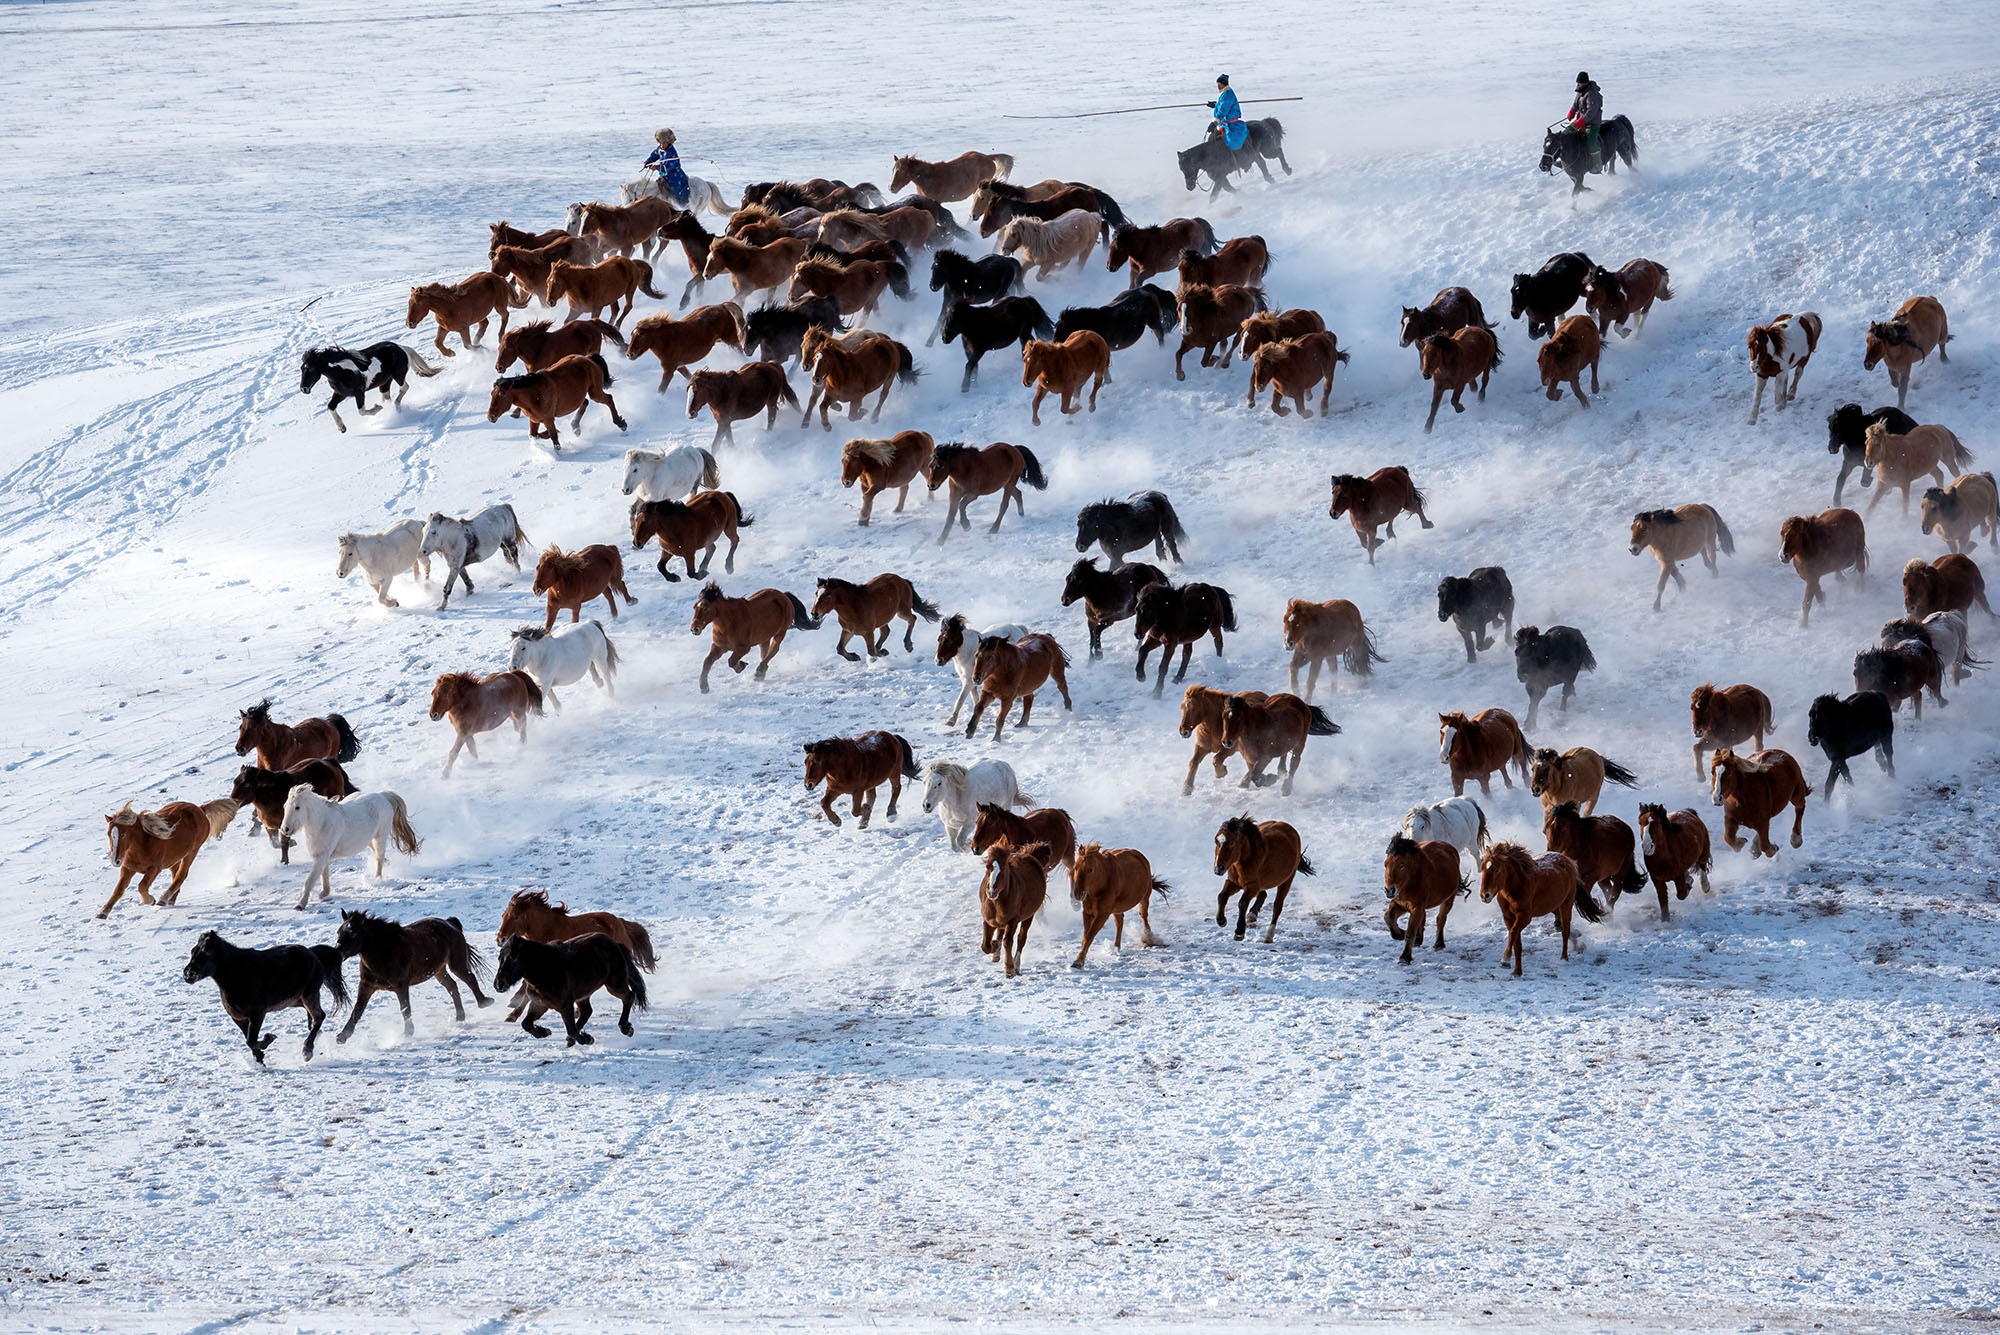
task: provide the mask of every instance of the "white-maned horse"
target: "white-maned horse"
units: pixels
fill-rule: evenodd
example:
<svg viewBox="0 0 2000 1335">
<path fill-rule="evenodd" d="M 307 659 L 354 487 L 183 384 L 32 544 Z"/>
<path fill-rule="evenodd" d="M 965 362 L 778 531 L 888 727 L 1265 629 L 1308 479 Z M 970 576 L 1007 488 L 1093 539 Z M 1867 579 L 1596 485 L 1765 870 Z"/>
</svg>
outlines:
<svg viewBox="0 0 2000 1335">
<path fill-rule="evenodd" d="M 524 626 L 512 632 L 509 669 L 525 672 L 540 688 L 559 713 L 562 707 L 553 687 L 579 682 L 586 674 L 609 694 L 616 694 L 611 683 L 619 663 L 617 651 L 597 620 L 561 624 L 549 631 L 537 626 Z"/>
<path fill-rule="evenodd" d="M 468 595 L 475 590 L 465 568 L 499 553 L 519 572 L 519 547 L 530 544 L 510 504 L 499 503 L 480 512 L 470 519 L 454 518 L 433 511 L 422 531 L 420 550 L 423 555 L 440 554 L 446 557 L 449 568 L 438 608 L 445 609 L 454 581 L 462 582 Z"/>
<path fill-rule="evenodd" d="M 1482 809 L 1470 798 L 1454 797 L 1432 804 L 1415 806 L 1405 814 L 1401 831 L 1411 839 L 1419 841 L 1434 840 L 1451 844 L 1477 863 L 1489 841 L 1488 826 Z"/>
<path fill-rule="evenodd" d="M 714 183 L 705 179 L 688 175 L 689 197 L 684 209 L 688 212 L 697 214 L 705 209 L 719 216 L 728 217 L 735 211 Z M 664 189 L 661 179 L 655 173 L 646 173 L 639 177 L 627 182 L 620 189 L 620 205 L 629 205 L 644 197 L 654 196 L 671 199 Z"/>
<path fill-rule="evenodd" d="M 358 855 L 371 848 L 374 853 L 374 877 L 382 876 L 389 843 L 405 856 L 415 854 L 422 844 L 409 823 L 403 798 L 390 791 L 356 794 L 340 799 L 328 799 L 302 785 L 289 793 L 280 824 L 280 835 L 303 844 L 312 859 L 296 909 L 303 910 L 307 905 L 315 877 L 320 880 L 322 901 L 330 896 L 330 864 L 334 859 Z"/>
<path fill-rule="evenodd" d="M 961 682 L 961 688 L 946 726 L 955 726 L 960 710 L 976 693 L 973 670 L 980 638 L 1000 635 L 1011 642 L 1031 632 L 1023 626 L 1012 623 L 1001 623 L 973 633 L 964 616 L 956 613 L 941 623 L 937 661 L 941 664 L 950 661 Z"/>
<path fill-rule="evenodd" d="M 628 450 L 622 492 L 648 502 L 681 499 L 702 488 L 713 490 L 720 486 L 719 464 L 710 450 L 684 444 L 667 451 Z"/>
<path fill-rule="evenodd" d="M 954 762 L 934 760 L 925 766 L 924 812 L 938 811 L 954 852 L 968 848 L 982 802 L 1007 807 L 1032 805 L 1032 799 L 1020 790 L 1014 770 L 1007 762 L 988 759 L 968 766 Z"/>
<path fill-rule="evenodd" d="M 339 553 L 338 578 L 345 579 L 358 565 L 382 605 L 394 608 L 401 604 L 386 592 L 394 577 L 407 565 L 413 580 L 430 578 L 430 560 L 421 547 L 426 525 L 422 520 L 410 519 L 378 533 L 344 532 L 337 539 Z"/>
</svg>

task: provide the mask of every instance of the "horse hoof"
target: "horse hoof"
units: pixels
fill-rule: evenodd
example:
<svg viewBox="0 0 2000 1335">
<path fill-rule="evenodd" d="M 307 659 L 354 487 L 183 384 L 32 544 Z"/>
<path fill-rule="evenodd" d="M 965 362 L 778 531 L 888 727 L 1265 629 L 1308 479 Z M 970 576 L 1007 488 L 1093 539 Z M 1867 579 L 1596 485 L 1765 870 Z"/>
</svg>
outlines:
<svg viewBox="0 0 2000 1335">
<path fill-rule="evenodd" d="M 634 1028 L 629 1021 L 621 1021 L 619 1025 L 620 1032 L 626 1036 L 633 1036 L 635 1032 Z"/>
<path fill-rule="evenodd" d="M 586 1032 L 579 1032 L 576 1036 L 575 1042 L 586 1046 L 595 1044 L 594 1037 Z"/>
</svg>

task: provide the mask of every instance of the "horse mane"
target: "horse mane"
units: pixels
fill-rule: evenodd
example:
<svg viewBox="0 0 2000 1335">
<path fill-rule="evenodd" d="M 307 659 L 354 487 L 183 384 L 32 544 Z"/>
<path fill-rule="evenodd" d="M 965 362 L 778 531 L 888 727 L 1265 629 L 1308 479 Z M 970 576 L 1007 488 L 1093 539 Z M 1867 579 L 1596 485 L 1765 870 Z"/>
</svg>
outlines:
<svg viewBox="0 0 2000 1335">
<path fill-rule="evenodd" d="M 961 763 L 941 760 L 929 762 L 925 769 L 942 779 L 956 791 L 964 791 L 969 781 L 967 766 Z"/>
<path fill-rule="evenodd" d="M 851 581 L 832 577 L 823 577 L 816 581 L 820 587 L 849 595 L 862 595 L 865 591 L 864 586 Z"/>
<path fill-rule="evenodd" d="M 1369 480 L 1358 475 L 1342 474 L 1333 476 L 1331 480 L 1332 487 L 1336 489 L 1346 486 L 1351 487 L 1366 487 Z"/>
<path fill-rule="evenodd" d="M 782 214 L 762 201 L 742 205 L 729 221 L 733 224 L 740 218 L 746 218 L 752 222 L 759 221 L 782 222 Z"/>
<path fill-rule="evenodd" d="M 1489 865 L 1499 865 L 1505 867 L 1517 877 L 1524 880 L 1532 874 L 1534 867 L 1534 857 L 1519 843 L 1509 841 L 1491 844 L 1487 851 L 1486 858 Z"/>
<path fill-rule="evenodd" d="M 716 581 L 710 580 L 701 590 L 695 599 L 699 603 L 720 601 L 725 597 Z"/>
<path fill-rule="evenodd" d="M 269 714 L 272 704 L 271 698 L 267 697 L 243 712 L 252 722 L 264 722 L 269 720 Z"/>
<path fill-rule="evenodd" d="M 493 389 L 497 391 L 531 387 L 543 378 L 545 372 L 529 372 L 521 375 L 498 377 L 493 384 Z"/>
<path fill-rule="evenodd" d="M 578 571 L 588 564 L 588 560 L 581 552 L 565 553 L 557 546 L 553 544 L 542 552 L 537 562 L 537 571 L 538 577 L 544 568 L 560 573 Z"/>
<path fill-rule="evenodd" d="M 1242 815 L 1227 819 L 1221 827 L 1221 832 L 1240 836 L 1250 843 L 1253 857 L 1256 849 L 1261 845 L 1263 836 L 1257 823 L 1247 812 Z M 1232 707 L 1242 703 L 1233 697 L 1230 702 Z"/>
<path fill-rule="evenodd" d="M 895 452 L 893 440 L 888 438 L 857 438 L 849 441 L 843 449 L 843 460 L 848 461 L 857 456 L 863 456 L 885 466 L 893 462 Z"/>
<path fill-rule="evenodd" d="M 1385 850 L 1385 857 L 1406 857 L 1420 852 L 1418 841 L 1398 832 L 1392 835 Z"/>
<path fill-rule="evenodd" d="M 510 336 L 536 334 L 545 334 L 551 329 L 551 320 L 541 320 L 518 325 L 510 332 Z"/>
<path fill-rule="evenodd" d="M 1471 719 L 1462 712 L 1452 712 L 1439 714 L 1440 726 L 1445 727 L 1455 727 L 1461 729 L 1471 726 Z"/>
<path fill-rule="evenodd" d="M 512 903 L 525 903 L 547 911 L 566 914 L 566 906 L 554 906 L 550 903 L 545 889 L 524 889 L 517 892 L 512 898 Z"/>
<path fill-rule="evenodd" d="M 1682 518 L 1677 511 L 1670 509 L 1655 509 L 1637 513 L 1634 517 L 1635 523 L 1643 523 L 1663 525 L 1672 525 L 1682 522 Z"/>
<path fill-rule="evenodd" d="M 933 469 L 942 466 L 953 460 L 976 453 L 976 448 L 961 442 L 950 442 L 936 445 L 933 452 L 932 461 Z"/>
<path fill-rule="evenodd" d="M 548 637 L 550 632 L 540 626 L 526 625 L 510 631 L 510 637 L 531 642 L 540 641 Z"/>
</svg>

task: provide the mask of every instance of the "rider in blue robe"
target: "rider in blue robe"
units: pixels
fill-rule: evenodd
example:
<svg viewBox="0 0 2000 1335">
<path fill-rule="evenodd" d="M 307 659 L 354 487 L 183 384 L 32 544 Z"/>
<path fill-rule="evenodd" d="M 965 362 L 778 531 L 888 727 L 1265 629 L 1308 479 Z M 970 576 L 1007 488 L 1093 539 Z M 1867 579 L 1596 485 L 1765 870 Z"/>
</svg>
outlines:
<svg viewBox="0 0 2000 1335">
<path fill-rule="evenodd" d="M 654 170 L 660 175 L 662 185 L 677 205 L 685 207 L 690 191 L 688 179 L 682 167 L 675 146 L 675 135 L 671 129 L 661 129 L 656 134 L 656 147 L 642 164 L 642 170 Z"/>
<path fill-rule="evenodd" d="M 1217 77 L 1218 99 L 1208 104 L 1215 111 L 1211 132 L 1219 134 L 1229 149 L 1240 150 L 1247 141 L 1247 128 L 1241 117 L 1237 96 L 1229 86 L 1229 77 L 1225 74 Z"/>
</svg>

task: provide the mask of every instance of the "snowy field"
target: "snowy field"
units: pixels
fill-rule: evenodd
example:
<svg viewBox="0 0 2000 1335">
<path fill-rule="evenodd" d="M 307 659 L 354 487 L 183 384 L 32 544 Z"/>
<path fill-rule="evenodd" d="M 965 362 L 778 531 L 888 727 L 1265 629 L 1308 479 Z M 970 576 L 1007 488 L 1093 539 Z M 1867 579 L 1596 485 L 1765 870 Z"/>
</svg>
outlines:
<svg viewBox="0 0 2000 1335">
<path fill-rule="evenodd" d="M 60 1330 L 542 1330 L 884 1326 L 1842 1330 L 1988 1329 L 2000 1315 L 1995 1023 L 2000 975 L 2000 684 L 1984 673 L 1898 733 L 1895 781 L 1866 761 L 1773 865 L 1718 848 L 1714 890 L 1657 923 L 1650 892 L 1628 899 L 1563 963 L 1546 922 L 1529 932 L 1525 978 L 1505 974 L 1497 911 L 1461 903 L 1444 949 L 1403 968 L 1381 925 L 1381 847 L 1409 804 L 1446 795 L 1436 712 L 1526 705 L 1504 653 L 1468 666 L 1431 593 L 1441 575 L 1504 564 L 1525 624 L 1581 626 L 1599 659 L 1568 715 L 1545 708 L 1534 744 L 1593 746 L 1641 775 L 1603 807 L 1708 805 L 1689 758 L 1687 691 L 1704 680 L 1758 684 L 1816 785 L 1804 714 L 1900 606 L 1894 571 L 1943 550 L 1890 500 L 1870 520 L 1873 575 L 1797 628 L 1798 578 L 1776 560 L 1778 522 L 1831 502 L 1824 413 L 1894 397 L 1861 363 L 1863 324 L 1926 292 L 1951 312 L 1951 363 L 1919 366 L 1909 406 L 1993 464 L 2000 232 L 2000 16 L 1979 0 L 1895 9 L 1840 0 L 1774 16 L 1723 3 L 1271 6 L 852 4 L 183 5 L 0 5 L 0 121 L 9 127 L 0 391 L 0 789 L 8 798 L 0 880 L 0 1327 Z M 860 530 L 836 460 L 848 432 L 743 426 L 722 475 L 752 513 L 729 592 L 897 571 L 948 612 L 1051 629 L 1074 654 L 1072 714 L 1044 695 L 1032 728 L 971 742 L 943 727 L 957 683 L 930 649 L 858 666 L 833 657 L 831 629 L 791 637 L 762 685 L 721 671 L 701 698 L 689 583 L 664 585 L 625 540 L 622 450 L 708 440 L 646 364 L 612 363 L 627 436 L 595 408 L 560 460 L 485 414 L 491 343 L 343 436 L 296 384 L 302 349 L 399 337 L 407 285 L 482 267 L 489 221 L 554 226 L 570 201 L 613 197 L 661 123 L 728 189 L 787 175 L 887 181 L 892 153 L 1014 152 L 1017 180 L 1089 179 L 1146 223 L 1192 212 L 1271 243 L 1274 304 L 1317 308 L 1352 354 L 1325 422 L 1244 410 L 1245 371 L 1171 373 L 1172 344 L 1121 353 L 1097 414 L 1035 426 L 1006 354 L 961 398 L 957 349 L 920 347 L 936 309 L 928 293 L 875 322 L 916 345 L 925 379 L 861 432 L 1028 444 L 1051 475 L 1024 520 L 935 544 L 941 497 Z M 297 1011 L 258 1070 L 205 985 L 179 980 L 192 939 L 331 941 L 340 907 L 457 916 L 489 954 L 500 905 L 522 885 L 647 922 L 663 956 L 637 1034 L 567 1051 L 482 1012 L 456 1027 L 439 988 L 417 990 L 413 1039 L 379 998 L 353 1041 L 301 1065 Z M 1367 685 L 1320 683 L 1342 735 L 1312 742 L 1293 797 L 1201 780 L 1186 799 L 1176 707 L 1133 682 L 1128 624 L 1088 666 L 1081 614 L 1057 606 L 1079 504 L 1149 486 L 1169 492 L 1192 534 L 1182 574 L 1230 589 L 1242 628 L 1188 680 L 1281 690 L 1284 600 L 1353 598 L 1390 660 Z M 1089 840 L 1142 848 L 1175 890 L 1154 915 L 1165 949 L 1097 949 L 1070 972 L 1080 915 L 1056 892 L 1012 981 L 977 952 L 976 867 L 908 797 L 897 822 L 830 830 L 800 785 L 799 743 L 883 726 L 910 737 L 919 760 L 1003 756 Z M 528 577 L 489 563 L 445 614 L 401 579 L 397 612 L 334 575 L 336 533 L 511 500 L 535 543 L 619 542 L 639 603 L 608 628 L 626 662 L 614 701 L 589 689 L 440 780 L 449 731 L 424 714 L 435 673 L 505 666 L 509 629 L 542 616 Z M 362 738 L 356 781 L 404 794 L 425 847 L 378 882 L 340 863 L 332 902 L 292 912 L 302 875 L 238 825 L 200 856 L 179 907 L 93 915 L 111 886 L 99 814 L 227 794 L 238 710 L 268 695 L 280 719 L 342 711 Z M 1593 408 L 1541 398 L 1524 326 L 1506 321 L 1490 400 L 1421 434 L 1429 390 L 1396 340 L 1396 309 L 1462 282 L 1504 318 L 1509 277 L 1563 250 L 1667 264 L 1676 293 L 1637 340 L 1610 340 Z M 1204 98 L 1218 69 L 1248 98 L 1281 94 L 1295 176 L 1210 203 L 1184 194 L 1171 154 L 1199 138 L 1200 112 L 1069 122 L 1000 117 Z M 1209 916 L 1214 827 L 1244 810 L 1298 824 L 1312 860 L 1271 946 L 1232 940 Z M 1637 126 L 1642 168 L 1580 198 L 1532 167 L 1579 64 Z M 1632 512 L 1696 500 L 1719 508 L 1739 549 L 1652 614 L 1653 562 L 1624 551 Z M 1405 525 L 1374 567 L 1324 507 L 1329 473 L 1408 465 L 1438 527 Z M 1747 429 L 1746 326 L 1807 307 L 1827 323 L 1796 408 Z M 1498 833 L 1541 847 L 1536 803 L 1519 788 L 1485 802 Z M 1052 310 L 1122 288 L 1100 261 L 1035 291 Z"/>
</svg>

